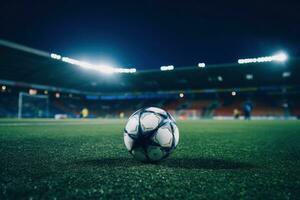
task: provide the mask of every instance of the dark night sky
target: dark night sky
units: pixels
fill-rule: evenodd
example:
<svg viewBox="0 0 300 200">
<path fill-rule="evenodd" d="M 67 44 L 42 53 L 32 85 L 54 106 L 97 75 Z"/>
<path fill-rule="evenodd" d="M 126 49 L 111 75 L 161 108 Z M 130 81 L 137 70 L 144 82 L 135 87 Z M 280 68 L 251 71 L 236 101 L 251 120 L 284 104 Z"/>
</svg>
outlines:
<svg viewBox="0 0 300 200">
<path fill-rule="evenodd" d="M 77 1 L 73 0 L 53 1 L 1 1 L 0 10 L 0 37 L 9 40 L 40 49 L 80 59 L 88 60 L 94 63 L 105 61 L 110 61 L 117 65 L 126 67 L 130 66 L 138 68 L 157 68 L 162 65 L 172 64 L 176 66 L 183 66 L 194 65 L 199 62 L 214 63 L 223 63 L 234 62 L 241 57 L 252 57 L 268 55 L 280 50 L 285 50 L 290 56 L 300 56 L 300 3 L 283 1 L 278 2 L 274 1 L 171 1 L 94 1 Z"/>
</svg>

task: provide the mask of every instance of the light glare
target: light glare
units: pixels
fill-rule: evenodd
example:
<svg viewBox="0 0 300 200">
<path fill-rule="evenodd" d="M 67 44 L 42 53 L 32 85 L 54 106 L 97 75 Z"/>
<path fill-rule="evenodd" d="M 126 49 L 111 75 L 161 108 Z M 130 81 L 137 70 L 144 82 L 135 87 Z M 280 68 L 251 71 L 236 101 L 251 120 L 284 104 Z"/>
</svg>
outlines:
<svg viewBox="0 0 300 200">
<path fill-rule="evenodd" d="M 30 95 L 36 95 L 37 94 L 37 90 L 35 89 L 30 89 L 29 92 Z"/>
<path fill-rule="evenodd" d="M 198 63 L 198 67 L 203 68 L 206 66 L 205 63 Z"/>
<path fill-rule="evenodd" d="M 222 76 L 219 76 L 217 77 L 218 81 L 222 82 L 223 80 Z"/>
<path fill-rule="evenodd" d="M 291 72 L 283 72 L 282 75 L 283 78 L 287 78 L 291 76 Z"/>
<path fill-rule="evenodd" d="M 288 55 L 282 52 L 277 54 L 276 54 L 272 56 L 270 56 L 254 58 L 238 59 L 238 63 L 241 64 L 253 63 L 270 62 L 275 61 L 280 62 L 284 62 L 288 59 Z"/>
<path fill-rule="evenodd" d="M 62 57 L 62 61 L 65 62 L 72 64 L 77 65 L 81 67 L 86 69 L 90 69 L 98 71 L 102 73 L 110 74 L 115 73 L 135 73 L 136 71 L 136 69 L 134 68 L 115 68 L 111 66 L 102 64 L 103 65 L 94 65 L 87 62 L 81 61 L 67 57 Z"/>
<path fill-rule="evenodd" d="M 288 57 L 287 54 L 283 53 L 279 53 L 275 55 L 274 54 L 273 59 L 276 61 L 283 62 L 287 60 Z"/>
<path fill-rule="evenodd" d="M 170 65 L 166 66 L 161 66 L 160 69 L 162 71 L 167 71 L 174 70 L 174 66 L 173 65 Z"/>
<path fill-rule="evenodd" d="M 253 75 L 251 74 L 247 74 L 246 77 L 247 80 L 252 80 L 253 79 Z"/>
<path fill-rule="evenodd" d="M 61 58 L 61 56 L 57 54 L 53 53 L 50 54 L 51 58 L 58 60 L 62 59 Z"/>
</svg>

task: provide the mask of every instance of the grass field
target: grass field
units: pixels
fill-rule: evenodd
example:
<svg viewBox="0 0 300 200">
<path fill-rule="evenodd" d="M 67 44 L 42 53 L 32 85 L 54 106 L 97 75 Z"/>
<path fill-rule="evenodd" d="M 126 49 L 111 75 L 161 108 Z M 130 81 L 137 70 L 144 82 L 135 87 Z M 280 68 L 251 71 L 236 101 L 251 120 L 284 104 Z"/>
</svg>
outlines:
<svg viewBox="0 0 300 200">
<path fill-rule="evenodd" d="M 126 121 L 110 120 L 66 121 L 30 120 L 0 120 L 0 199 L 13 199 L 17 198 L 28 199 L 78 199 L 87 198 L 110 199 L 241 199 L 300 199 L 300 121 L 193 121 L 179 122 L 180 136 L 180 142 L 174 153 L 166 161 L 156 164 L 144 164 L 134 160 L 124 147 L 122 132 Z"/>
</svg>

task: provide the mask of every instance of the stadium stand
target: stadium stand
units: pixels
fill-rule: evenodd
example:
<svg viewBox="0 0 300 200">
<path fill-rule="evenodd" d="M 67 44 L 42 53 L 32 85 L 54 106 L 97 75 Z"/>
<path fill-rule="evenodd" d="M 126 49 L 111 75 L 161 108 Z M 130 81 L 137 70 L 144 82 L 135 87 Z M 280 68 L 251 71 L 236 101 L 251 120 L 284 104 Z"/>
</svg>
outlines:
<svg viewBox="0 0 300 200">
<path fill-rule="evenodd" d="M 53 117 L 57 114 L 65 114 L 72 118 L 76 118 L 80 117 L 80 113 L 83 108 L 88 108 L 90 111 L 90 117 L 102 117 L 106 118 L 113 117 L 119 117 L 120 113 L 124 113 L 124 116 L 129 116 L 131 113 L 140 108 L 150 106 L 156 106 L 164 108 L 173 114 L 183 119 L 188 118 L 210 118 L 216 116 L 233 116 L 233 110 L 237 109 L 242 112 L 243 110 L 243 104 L 250 98 L 240 97 L 222 96 L 222 97 L 207 99 L 201 99 L 187 96 L 183 98 L 178 97 L 170 99 L 157 98 L 153 99 L 126 99 L 94 100 L 88 99 L 83 95 L 78 95 L 62 94 L 59 99 L 55 97 L 55 93 L 49 93 L 50 100 L 49 109 L 49 117 Z M 252 94 L 251 102 L 253 105 L 253 116 L 261 116 L 266 117 L 271 116 L 275 117 L 298 116 L 300 115 L 300 108 L 297 99 L 299 99 L 299 95 L 292 95 L 287 97 L 283 100 L 278 100 L 283 98 L 277 95 L 264 95 L 262 99 L 261 95 Z M 0 117 L 17 117 L 18 111 L 18 96 L 19 88 L 10 88 L 10 92 L 0 92 Z M 33 117 L 29 113 L 26 117 Z"/>
<path fill-rule="evenodd" d="M 53 117 L 57 114 L 64 114 L 70 117 L 80 117 L 80 113 L 83 108 L 89 108 L 91 117 L 114 117 L 127 116 L 137 109 L 147 106 L 156 106 L 164 108 L 180 118 L 195 118 L 232 117 L 234 108 L 242 112 L 244 103 L 249 100 L 253 106 L 253 116 L 271 117 L 296 117 L 300 115 L 299 97 L 300 91 L 300 80 L 296 77 L 300 72 L 300 59 L 292 58 L 284 63 L 273 62 L 241 64 L 236 63 L 220 65 L 208 65 L 204 68 L 193 66 L 180 68 L 170 71 L 151 70 L 125 74 L 108 74 L 96 73 L 56 59 L 52 59 L 50 53 L 29 49 L 15 44 L 13 47 L 0 40 L 1 67 L 0 80 L 1 91 L 0 96 L 0 117 L 18 117 L 19 92 L 28 93 L 30 89 L 35 89 L 41 95 L 49 95 L 48 117 Z M 32 114 L 27 114 L 27 117 L 37 117 Z M 40 113 L 40 110 L 30 112 Z M 59 97 L 55 96 L 59 92 Z"/>
</svg>

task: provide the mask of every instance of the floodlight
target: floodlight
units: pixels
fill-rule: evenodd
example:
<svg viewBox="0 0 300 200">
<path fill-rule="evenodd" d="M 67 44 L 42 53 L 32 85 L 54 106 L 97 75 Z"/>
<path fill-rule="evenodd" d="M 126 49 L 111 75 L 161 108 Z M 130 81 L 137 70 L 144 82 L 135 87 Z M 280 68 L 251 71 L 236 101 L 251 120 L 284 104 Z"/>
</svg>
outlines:
<svg viewBox="0 0 300 200">
<path fill-rule="evenodd" d="M 170 65 L 166 66 L 161 66 L 160 69 L 162 71 L 167 71 L 174 70 L 174 66 L 173 65 Z"/>
<path fill-rule="evenodd" d="M 35 89 L 29 89 L 29 94 L 32 95 L 36 95 L 37 94 L 37 90 Z"/>
<path fill-rule="evenodd" d="M 90 69 L 98 71 L 102 73 L 108 74 L 117 73 L 134 73 L 137 71 L 136 68 L 115 68 L 112 66 L 105 64 L 96 65 L 83 61 L 81 61 L 67 57 L 62 57 L 61 61 L 66 62 L 72 64 L 77 65 L 81 67 L 86 69 Z"/>
<path fill-rule="evenodd" d="M 288 72 L 283 72 L 282 75 L 283 78 L 287 78 L 291 76 L 291 72 L 290 72 L 286 71 Z"/>
<path fill-rule="evenodd" d="M 180 93 L 179 95 L 181 99 L 182 98 L 184 97 L 184 93 Z"/>
<path fill-rule="evenodd" d="M 205 63 L 198 63 L 198 67 L 203 68 L 206 66 Z"/>
<path fill-rule="evenodd" d="M 277 54 L 276 54 L 272 56 L 269 56 L 254 58 L 238 59 L 238 63 L 241 64 L 253 63 L 270 62 L 275 61 L 279 62 L 283 62 L 287 60 L 288 59 L 288 55 L 286 53 L 282 52 Z"/>
<path fill-rule="evenodd" d="M 129 70 L 130 73 L 135 73 L 136 72 L 136 68 L 130 68 L 130 72 Z"/>
<path fill-rule="evenodd" d="M 231 96 L 233 96 L 237 95 L 236 94 L 235 90 L 234 92 L 233 90 L 231 94 L 233 95 Z"/>
<path fill-rule="evenodd" d="M 274 61 L 283 62 L 287 60 L 288 58 L 287 54 L 286 54 L 282 52 L 277 54 L 276 53 L 273 57 L 272 55 Z"/>
<path fill-rule="evenodd" d="M 246 74 L 246 79 L 248 80 L 252 80 L 253 78 L 253 74 Z"/>
<path fill-rule="evenodd" d="M 59 60 L 61 59 L 61 56 L 57 54 L 53 53 L 51 53 L 50 56 L 51 58 Z"/>
<path fill-rule="evenodd" d="M 76 60 L 68 57 L 62 57 L 62 61 L 68 63 L 73 64 L 77 64 L 80 62 Z"/>
</svg>

